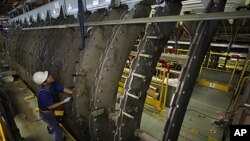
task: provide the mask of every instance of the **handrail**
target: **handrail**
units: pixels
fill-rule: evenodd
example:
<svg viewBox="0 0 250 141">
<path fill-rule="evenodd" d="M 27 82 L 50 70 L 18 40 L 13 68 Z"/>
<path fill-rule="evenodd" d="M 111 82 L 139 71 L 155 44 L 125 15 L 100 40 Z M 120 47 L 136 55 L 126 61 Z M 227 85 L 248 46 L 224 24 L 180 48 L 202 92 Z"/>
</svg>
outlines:
<svg viewBox="0 0 250 141">
<path fill-rule="evenodd" d="M 239 99 L 240 94 L 243 89 L 244 85 L 245 82 L 249 79 L 250 79 L 249 75 L 248 77 L 245 77 L 243 78 L 241 88 L 240 86 L 238 93 L 237 91 L 236 96 L 233 106 L 233 111 L 232 109 L 233 113 L 236 109 L 236 105 Z"/>
<path fill-rule="evenodd" d="M 221 90 L 228 92 L 232 83 L 236 71 L 240 61 L 240 56 L 238 55 L 229 54 L 225 54 L 214 52 L 209 52 L 208 56 L 208 60 L 206 65 L 205 66 L 203 61 L 203 63 L 199 73 L 198 82 L 201 85 L 205 86 L 210 87 Z M 228 82 L 225 83 L 227 84 L 223 84 L 219 82 L 214 81 L 210 81 L 202 78 L 202 73 L 203 69 L 211 70 L 219 72 L 223 72 L 230 73 L 230 77 L 228 81 Z M 211 60 L 212 56 L 216 56 L 218 57 L 216 61 L 218 63 L 219 63 L 221 58 L 219 57 L 223 57 L 236 58 L 236 61 L 232 69 L 226 69 L 225 70 L 226 66 L 223 67 L 223 70 L 219 69 L 217 69 L 218 65 L 216 65 L 216 68 L 210 68 L 209 66 L 212 62 L 213 64 L 213 60 Z M 226 64 L 224 63 L 224 65 L 228 65 Z"/>
<path fill-rule="evenodd" d="M 76 140 L 68 131 L 60 122 L 59 124 L 68 137 L 71 141 L 76 141 Z"/>
<path fill-rule="evenodd" d="M 245 72 L 247 68 L 250 63 L 250 60 L 246 60 L 248 61 L 246 62 L 241 74 L 239 81 L 237 85 L 236 90 L 234 96 L 236 96 L 239 89 L 239 87 L 244 76 Z"/>
</svg>

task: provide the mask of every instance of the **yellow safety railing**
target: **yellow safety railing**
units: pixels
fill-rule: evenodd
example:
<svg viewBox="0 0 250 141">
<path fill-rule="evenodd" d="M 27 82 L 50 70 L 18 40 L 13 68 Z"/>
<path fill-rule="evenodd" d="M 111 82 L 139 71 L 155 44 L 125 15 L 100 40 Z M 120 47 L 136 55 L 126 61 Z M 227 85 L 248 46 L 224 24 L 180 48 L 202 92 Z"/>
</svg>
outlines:
<svg viewBox="0 0 250 141">
<path fill-rule="evenodd" d="M 234 96 L 236 96 L 233 106 L 232 111 L 234 112 L 236 109 L 236 105 L 238 101 L 240 94 L 244 86 L 244 84 L 249 78 L 250 80 L 250 77 L 249 76 L 245 77 L 244 76 L 244 75 L 246 71 L 250 65 L 250 60 L 247 60 L 247 61 L 244 66 L 243 70 L 242 70 L 240 78 L 238 83 L 236 89 Z"/>
<path fill-rule="evenodd" d="M 237 106 L 235 105 L 238 103 L 239 97 L 243 89 L 245 83 L 250 77 L 244 77 L 241 84 L 242 84 L 239 88 L 238 92 L 237 90 L 236 93 L 237 91 L 236 96 L 233 106 L 233 111 L 232 109 L 233 113 L 234 113 L 236 109 Z"/>
<path fill-rule="evenodd" d="M 166 107 L 167 94 L 168 90 L 168 84 L 169 72 L 167 68 L 160 67 L 156 67 L 156 76 L 152 78 L 151 85 L 157 87 L 159 92 L 159 97 L 154 97 L 156 98 L 151 97 L 148 93 L 145 103 L 153 107 L 158 111 L 165 111 Z"/>
<path fill-rule="evenodd" d="M 3 127 L 3 122 L 1 118 L 0 121 L 0 140 L 2 141 L 6 141 Z"/>
<path fill-rule="evenodd" d="M 187 54 L 189 50 L 185 49 L 170 49 L 166 48 L 165 50 L 164 48 L 164 53 L 172 53 L 180 55 L 187 55 Z"/>
<path fill-rule="evenodd" d="M 182 55 L 180 54 L 185 55 L 187 54 L 189 50 L 183 49 L 177 49 L 177 53 L 175 54 Z"/>
<path fill-rule="evenodd" d="M 238 91 L 243 78 L 246 71 L 246 69 L 247 71 L 249 66 L 250 68 L 250 60 L 247 60 L 241 73 L 241 75 L 238 83 L 236 89 L 235 94 L 236 96 Z"/>
<path fill-rule="evenodd" d="M 221 90 L 228 92 L 229 90 L 233 79 L 239 63 L 239 58 L 237 55 L 236 57 L 232 55 L 219 53 L 214 52 L 210 52 L 208 56 L 208 60 L 206 66 L 204 61 L 203 64 L 200 70 L 200 72 L 198 78 L 198 84 L 208 87 L 216 89 Z M 217 81 L 219 80 L 208 80 L 202 77 L 202 74 L 204 70 L 209 70 L 214 72 L 227 73 L 231 76 L 229 76 L 229 81 L 224 83 L 220 82 Z M 232 68 L 227 67 L 227 62 L 222 65 L 219 64 L 222 59 L 220 58 L 225 58 L 225 62 L 227 60 L 236 59 L 234 64 Z M 212 58 L 212 57 L 216 57 L 217 60 L 213 59 Z M 213 67 L 210 67 L 211 66 Z"/>
</svg>

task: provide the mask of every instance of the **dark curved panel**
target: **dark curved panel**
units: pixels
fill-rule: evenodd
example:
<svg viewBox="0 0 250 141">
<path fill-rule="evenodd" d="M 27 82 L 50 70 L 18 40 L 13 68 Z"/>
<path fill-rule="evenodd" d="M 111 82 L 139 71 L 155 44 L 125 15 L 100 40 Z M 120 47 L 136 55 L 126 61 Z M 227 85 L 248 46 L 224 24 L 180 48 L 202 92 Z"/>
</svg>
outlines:
<svg viewBox="0 0 250 141">
<path fill-rule="evenodd" d="M 39 70 L 48 70 L 50 74 L 54 76 L 56 80 L 63 84 L 67 87 L 72 87 L 74 77 L 72 76 L 76 71 L 76 66 L 75 62 L 79 60 L 80 52 L 80 44 L 81 42 L 79 28 L 54 29 L 36 30 L 22 31 L 18 28 L 13 28 L 9 35 L 7 45 L 7 49 L 9 53 L 11 59 L 12 65 L 18 73 L 22 80 L 25 81 L 35 92 L 39 87 L 33 82 L 32 77 L 33 73 Z M 31 23 L 30 27 L 44 26 L 64 24 L 77 23 L 78 21 L 72 17 L 60 17 L 57 19 L 53 19 L 49 21 L 43 22 Z M 72 109 L 71 104 L 64 105 L 65 115 L 63 121 L 70 128 L 73 133 L 79 130 L 74 126 L 74 114 L 72 114 Z M 89 14 L 85 14 L 86 20 L 89 16 Z M 64 97 L 64 95 L 61 96 Z"/>
<path fill-rule="evenodd" d="M 122 72 L 129 54 L 131 50 L 134 46 L 138 37 L 143 30 L 145 26 L 144 24 L 139 24 L 137 25 L 118 25 L 114 27 L 113 34 L 107 44 L 107 47 L 100 60 L 101 62 L 97 71 L 96 76 L 95 84 L 92 90 L 91 101 L 91 110 L 90 121 L 91 133 L 94 140 L 114 140 L 114 134 L 116 129 L 115 127 L 115 123 L 109 116 L 115 113 L 115 109 L 116 99 L 117 93 L 118 83 L 121 77 Z M 127 19 L 145 17 L 149 16 L 150 10 L 150 6 L 143 5 L 138 3 L 136 6 L 126 13 L 123 17 L 123 19 Z"/>
<path fill-rule="evenodd" d="M 125 89 L 120 105 L 120 114 L 118 118 L 115 140 L 123 140 L 128 141 L 136 139 L 134 136 L 135 130 L 140 128 L 141 119 L 147 93 L 151 80 L 155 70 L 156 65 L 159 59 L 176 23 L 172 22 L 170 23 L 156 23 L 148 24 L 145 30 L 145 34 L 143 38 L 140 42 L 138 48 L 138 53 L 133 62 L 131 70 L 128 78 L 125 85 Z M 159 7 L 155 8 L 155 16 L 162 16 L 179 15 L 182 5 L 180 1 L 167 1 L 165 7 Z"/>
<path fill-rule="evenodd" d="M 81 126 L 80 130 L 81 132 L 88 131 L 89 120 L 90 110 L 90 100 L 91 90 L 94 85 L 96 71 L 98 67 L 100 62 L 100 58 L 104 51 L 106 47 L 108 40 L 112 34 L 113 32 L 113 26 L 103 26 L 101 27 L 93 27 L 90 31 L 90 36 L 87 41 L 86 47 L 85 47 L 84 51 L 81 52 L 79 63 L 77 66 L 77 76 L 75 80 L 75 87 L 76 99 L 75 97 L 76 113 L 77 117 L 76 118 L 77 123 Z M 117 9 L 113 9 L 110 11 L 103 11 L 100 20 L 115 20 L 119 19 L 124 12 L 128 10 L 127 6 L 122 6 Z"/>
</svg>

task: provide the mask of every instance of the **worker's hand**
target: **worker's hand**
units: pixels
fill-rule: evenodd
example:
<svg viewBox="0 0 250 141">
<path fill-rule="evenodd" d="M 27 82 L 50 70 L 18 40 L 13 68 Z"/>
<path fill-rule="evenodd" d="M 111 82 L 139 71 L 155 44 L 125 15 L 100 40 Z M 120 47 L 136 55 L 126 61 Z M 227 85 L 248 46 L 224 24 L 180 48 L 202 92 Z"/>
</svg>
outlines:
<svg viewBox="0 0 250 141">
<path fill-rule="evenodd" d="M 71 99 L 71 97 L 68 97 L 64 99 L 63 102 L 66 103 L 70 101 Z"/>
</svg>

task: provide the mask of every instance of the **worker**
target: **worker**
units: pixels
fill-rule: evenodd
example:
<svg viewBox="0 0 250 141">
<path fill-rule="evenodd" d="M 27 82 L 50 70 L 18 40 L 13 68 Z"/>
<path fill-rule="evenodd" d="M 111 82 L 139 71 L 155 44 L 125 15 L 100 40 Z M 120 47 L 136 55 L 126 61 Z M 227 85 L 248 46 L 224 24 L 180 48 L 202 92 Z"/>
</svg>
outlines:
<svg viewBox="0 0 250 141">
<path fill-rule="evenodd" d="M 33 78 L 34 82 L 39 85 L 40 85 L 40 87 L 37 93 L 37 97 L 39 110 L 39 114 L 40 118 L 47 124 L 48 131 L 54 134 L 55 141 L 63 141 L 62 130 L 56 117 L 54 114 L 54 110 L 58 108 L 71 100 L 71 96 L 66 98 L 62 101 L 58 101 L 57 97 L 59 92 L 63 92 L 68 94 L 72 94 L 73 93 L 71 89 L 66 88 L 62 85 L 59 84 L 55 82 L 54 78 L 50 75 L 49 75 L 48 71 L 39 71 L 35 73 L 34 72 Z"/>
</svg>

